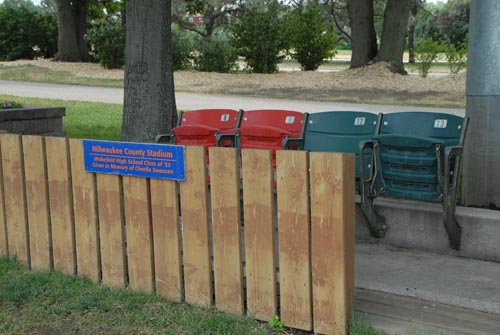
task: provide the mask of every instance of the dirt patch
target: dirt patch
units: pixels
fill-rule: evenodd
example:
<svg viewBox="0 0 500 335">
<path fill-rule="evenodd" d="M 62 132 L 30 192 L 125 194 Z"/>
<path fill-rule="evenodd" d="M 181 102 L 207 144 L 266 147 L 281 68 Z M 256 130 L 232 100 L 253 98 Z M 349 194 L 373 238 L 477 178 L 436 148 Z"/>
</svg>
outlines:
<svg viewBox="0 0 500 335">
<path fill-rule="evenodd" d="M 178 71 L 174 73 L 176 89 L 179 91 L 212 94 L 222 94 L 274 98 L 325 101 L 337 101 L 367 103 L 389 103 L 403 104 L 411 102 L 412 104 L 447 107 L 465 107 L 465 74 L 451 75 L 434 75 L 424 78 L 413 75 L 402 75 L 391 73 L 386 63 L 379 63 L 370 66 L 334 72 L 305 72 L 299 71 L 270 74 L 256 74 L 242 73 L 226 74 L 189 71 Z M 123 70 L 105 70 L 99 64 L 83 63 L 70 63 L 54 62 L 50 60 L 20 60 L 13 62 L 0 62 L 0 65 L 12 66 L 29 64 L 57 71 L 67 71 L 76 77 L 87 78 L 114 79 L 123 79 L 124 74 Z"/>
</svg>

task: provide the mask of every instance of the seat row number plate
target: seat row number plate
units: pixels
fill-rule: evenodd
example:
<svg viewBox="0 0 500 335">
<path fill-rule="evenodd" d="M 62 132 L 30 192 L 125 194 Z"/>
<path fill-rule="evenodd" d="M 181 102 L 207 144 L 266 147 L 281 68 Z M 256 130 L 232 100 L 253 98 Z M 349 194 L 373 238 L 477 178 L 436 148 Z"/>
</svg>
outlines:
<svg viewBox="0 0 500 335">
<path fill-rule="evenodd" d="M 436 119 L 434 123 L 434 128 L 440 128 L 442 129 L 447 127 L 447 120 L 445 119 Z"/>
</svg>

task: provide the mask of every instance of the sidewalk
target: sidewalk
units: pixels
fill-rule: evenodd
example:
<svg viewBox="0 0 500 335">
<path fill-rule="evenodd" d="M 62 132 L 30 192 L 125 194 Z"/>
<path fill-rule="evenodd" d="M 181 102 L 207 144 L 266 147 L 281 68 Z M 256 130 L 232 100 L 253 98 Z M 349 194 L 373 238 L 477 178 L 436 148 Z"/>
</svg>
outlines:
<svg viewBox="0 0 500 335">
<path fill-rule="evenodd" d="M 391 334 L 429 335 L 433 334 L 452 335 L 472 334 L 495 335 L 500 334 L 500 263 L 489 262 L 411 250 L 405 250 L 367 244 L 357 244 L 355 262 L 356 310 L 360 311 L 373 326 L 384 330 Z"/>
<path fill-rule="evenodd" d="M 464 109 L 446 109 L 419 107 L 358 104 L 314 101 L 273 99 L 238 96 L 208 95 L 202 94 L 176 92 L 176 107 L 181 110 L 189 110 L 209 108 L 252 109 L 285 109 L 311 113 L 334 110 L 366 111 L 376 113 L 387 113 L 399 111 L 430 111 L 448 113 L 462 116 L 466 113 Z M 18 82 L 0 80 L 0 94 L 53 99 L 87 101 L 123 104 L 123 89 L 70 85 Z"/>
</svg>

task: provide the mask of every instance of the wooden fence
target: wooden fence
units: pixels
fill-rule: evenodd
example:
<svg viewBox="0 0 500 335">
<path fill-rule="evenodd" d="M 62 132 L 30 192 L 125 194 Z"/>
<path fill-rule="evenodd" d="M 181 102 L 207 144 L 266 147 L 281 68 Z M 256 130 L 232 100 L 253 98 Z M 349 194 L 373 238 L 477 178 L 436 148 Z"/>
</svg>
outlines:
<svg viewBox="0 0 500 335">
<path fill-rule="evenodd" d="M 180 182 L 88 173 L 84 171 L 82 140 L 75 139 L 1 134 L 0 139 L 1 150 L 0 183 L 0 256 L 14 256 L 33 269 L 54 269 L 65 273 L 82 275 L 104 285 L 156 292 L 170 300 L 205 306 L 215 305 L 219 310 L 235 314 L 247 313 L 257 319 L 267 321 L 278 314 L 286 326 L 327 334 L 345 334 L 354 296 L 354 235 L 355 213 L 354 190 L 354 156 L 328 153 L 309 153 L 302 151 L 278 151 L 277 168 L 273 173 L 271 152 L 261 150 L 242 150 L 241 173 L 238 164 L 238 152 L 231 148 L 210 148 L 209 184 L 203 147 L 186 147 L 186 182 Z"/>
</svg>

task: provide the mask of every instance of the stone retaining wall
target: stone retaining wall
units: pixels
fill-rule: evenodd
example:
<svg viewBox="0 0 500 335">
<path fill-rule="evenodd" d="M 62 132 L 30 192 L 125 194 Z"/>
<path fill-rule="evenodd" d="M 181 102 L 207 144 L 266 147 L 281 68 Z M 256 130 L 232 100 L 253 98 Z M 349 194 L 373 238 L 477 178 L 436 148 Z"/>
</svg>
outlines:
<svg viewBox="0 0 500 335">
<path fill-rule="evenodd" d="M 50 136 L 66 136 L 62 129 L 62 119 L 65 114 L 65 107 L 24 107 L 22 108 L 0 109 L 0 130 L 2 130 L 10 133 L 39 135 Z"/>
</svg>

